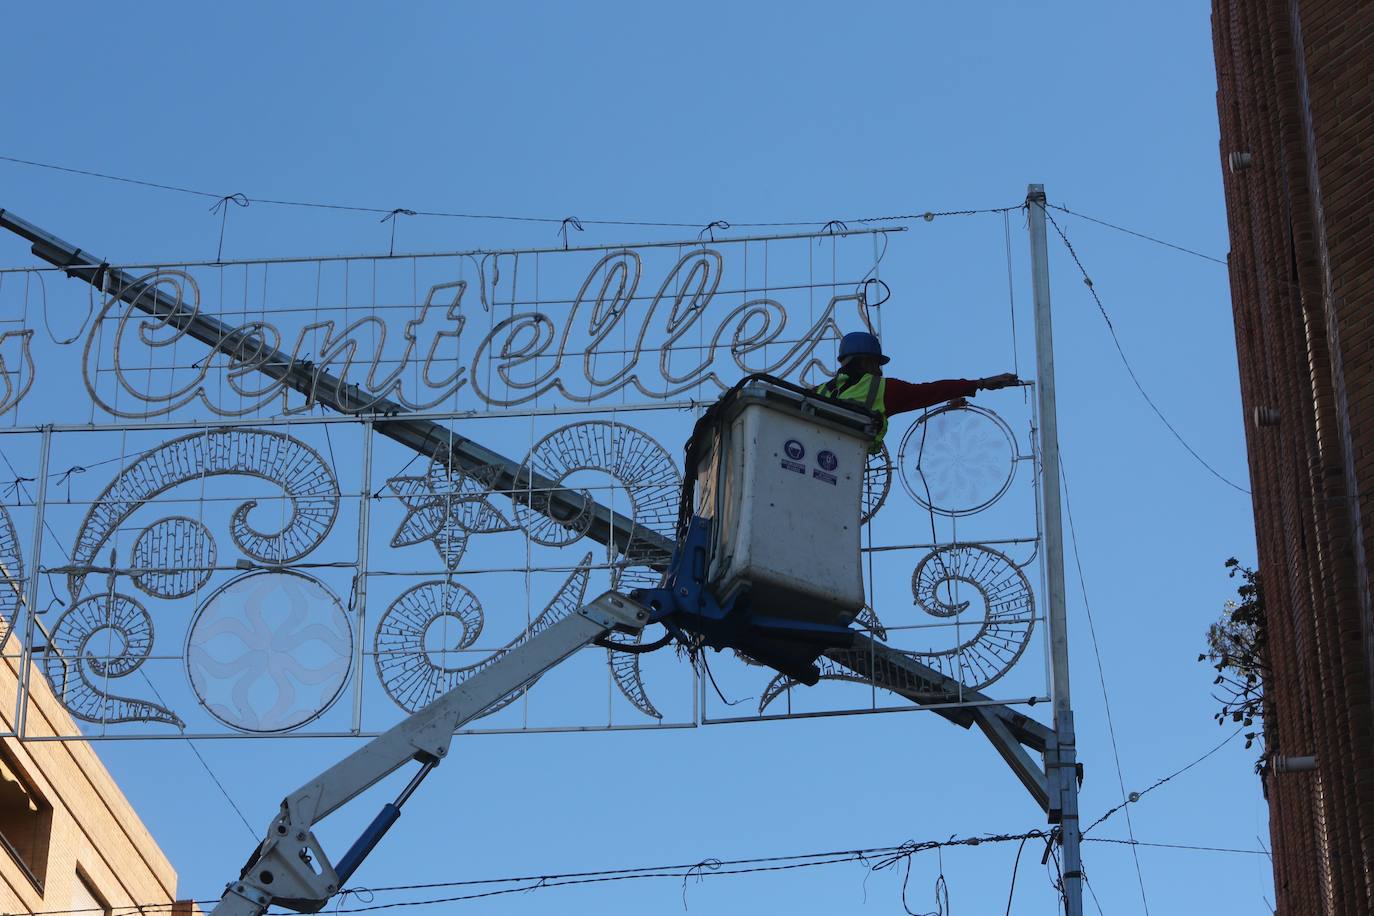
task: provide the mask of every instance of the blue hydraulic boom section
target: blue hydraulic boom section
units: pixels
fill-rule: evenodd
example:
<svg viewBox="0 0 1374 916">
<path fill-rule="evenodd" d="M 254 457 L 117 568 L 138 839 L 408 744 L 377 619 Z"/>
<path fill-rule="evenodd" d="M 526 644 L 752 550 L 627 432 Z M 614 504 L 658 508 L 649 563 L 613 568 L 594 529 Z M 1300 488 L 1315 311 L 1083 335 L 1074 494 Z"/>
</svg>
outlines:
<svg viewBox="0 0 1374 916">
<path fill-rule="evenodd" d="M 676 549 L 660 587 L 633 591 L 630 597 L 650 609 L 650 622 L 660 622 L 682 643 L 690 647 L 704 645 L 719 650 L 732 648 L 809 686 L 820 679 L 815 659 L 829 648 L 852 648 L 855 632 L 846 627 L 793 619 L 785 616 L 785 609 L 756 608 L 747 589 L 739 590 L 723 604 L 707 585 L 711 550 L 712 520 L 695 515 Z"/>
</svg>

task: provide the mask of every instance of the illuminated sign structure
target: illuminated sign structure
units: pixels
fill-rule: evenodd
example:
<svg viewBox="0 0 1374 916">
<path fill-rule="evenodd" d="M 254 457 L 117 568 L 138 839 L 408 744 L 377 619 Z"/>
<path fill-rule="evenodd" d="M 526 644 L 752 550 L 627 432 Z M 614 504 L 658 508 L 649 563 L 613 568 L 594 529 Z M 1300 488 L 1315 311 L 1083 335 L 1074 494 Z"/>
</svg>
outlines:
<svg viewBox="0 0 1374 916">
<path fill-rule="evenodd" d="M 584 249 L 101 267 L 93 287 L 43 269 L 0 271 L 0 605 L 7 655 L 35 663 L 18 696 L 18 731 L 30 738 L 66 738 L 28 717 L 30 692 L 53 689 L 89 737 L 373 734 L 428 702 L 605 588 L 651 585 L 676 529 L 683 441 L 697 415 L 740 376 L 761 371 L 813 386 L 831 375 L 839 336 L 850 330 L 883 331 L 875 242 L 887 233 L 880 230 Z M 865 472 L 865 579 L 871 606 L 859 620 L 873 637 L 955 685 L 945 706 L 988 701 L 981 691 L 1000 680 L 1003 702 L 1035 702 L 1047 693 L 1044 664 L 1026 662 L 1041 619 L 1032 585 L 1039 545 L 1032 400 L 1017 388 L 978 405 L 946 404 L 899 423 Z M 871 681 L 872 659 L 823 658 L 824 684 L 805 689 L 733 655 L 686 660 L 670 650 L 641 655 L 593 649 L 491 710 L 473 731 L 678 727 L 718 721 L 910 706 Z"/>
</svg>

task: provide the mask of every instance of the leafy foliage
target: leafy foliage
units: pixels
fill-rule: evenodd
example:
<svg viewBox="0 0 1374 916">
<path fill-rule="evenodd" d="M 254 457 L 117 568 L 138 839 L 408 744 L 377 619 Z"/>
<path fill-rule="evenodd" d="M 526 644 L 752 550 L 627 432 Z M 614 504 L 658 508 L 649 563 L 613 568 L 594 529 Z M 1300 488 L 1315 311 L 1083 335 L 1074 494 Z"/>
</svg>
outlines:
<svg viewBox="0 0 1374 916">
<path fill-rule="evenodd" d="M 1232 557 L 1224 563 L 1232 578 L 1240 577 L 1236 600 L 1225 601 L 1221 618 L 1208 627 L 1206 638 L 1208 650 L 1198 656 L 1198 660 L 1210 663 L 1217 672 L 1213 695 L 1221 707 L 1214 717 L 1219 724 L 1238 722 L 1247 728 L 1261 720 L 1261 728 L 1245 733 L 1247 749 L 1257 740 L 1272 743 L 1272 736 L 1263 723 L 1265 678 L 1269 674 L 1267 627 L 1264 598 L 1258 572 Z"/>
</svg>

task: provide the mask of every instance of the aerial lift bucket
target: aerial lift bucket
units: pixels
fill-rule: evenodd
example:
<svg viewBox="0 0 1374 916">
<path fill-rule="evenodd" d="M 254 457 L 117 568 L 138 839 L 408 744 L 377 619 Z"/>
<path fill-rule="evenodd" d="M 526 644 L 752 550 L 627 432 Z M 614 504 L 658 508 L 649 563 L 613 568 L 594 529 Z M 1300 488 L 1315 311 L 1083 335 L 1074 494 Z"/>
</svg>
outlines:
<svg viewBox="0 0 1374 916">
<path fill-rule="evenodd" d="M 860 406 L 824 396 L 770 376 L 754 374 L 732 388 L 700 418 L 687 445 L 687 474 L 679 520 L 679 546 L 662 586 L 636 597 L 695 636 L 697 642 L 717 649 L 732 648 L 807 683 L 814 683 L 818 673 L 813 662 L 824 649 L 849 645 L 853 637 L 848 625 L 865 605 L 860 550 L 862 487 L 868 450 L 877 428 L 877 417 Z"/>
</svg>

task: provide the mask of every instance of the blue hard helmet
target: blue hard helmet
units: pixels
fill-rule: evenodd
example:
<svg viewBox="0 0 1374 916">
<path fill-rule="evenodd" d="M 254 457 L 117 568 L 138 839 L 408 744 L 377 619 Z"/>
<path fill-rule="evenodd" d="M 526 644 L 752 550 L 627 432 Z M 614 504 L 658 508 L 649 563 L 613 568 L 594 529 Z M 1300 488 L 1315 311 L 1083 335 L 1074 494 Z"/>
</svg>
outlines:
<svg viewBox="0 0 1374 916">
<path fill-rule="evenodd" d="M 851 357 L 858 356 L 874 356 L 878 358 L 880 365 L 886 365 L 891 359 L 883 355 L 880 342 L 876 336 L 867 332 L 851 332 L 845 334 L 841 340 L 838 357 L 841 365 Z"/>
</svg>

